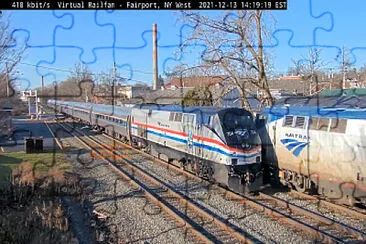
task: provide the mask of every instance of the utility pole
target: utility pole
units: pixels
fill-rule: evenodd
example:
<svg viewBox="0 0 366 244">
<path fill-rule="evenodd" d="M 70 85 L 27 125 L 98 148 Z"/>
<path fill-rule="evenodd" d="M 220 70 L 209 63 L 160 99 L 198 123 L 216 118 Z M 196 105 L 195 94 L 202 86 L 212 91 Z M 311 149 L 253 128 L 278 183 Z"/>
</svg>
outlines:
<svg viewBox="0 0 366 244">
<path fill-rule="evenodd" d="M 6 93 L 7 95 L 5 96 L 9 97 L 9 92 L 10 94 L 9 89 L 10 91 L 9 84 L 9 75 L 8 64 L 6 61 Z"/>
<path fill-rule="evenodd" d="M 115 101 L 115 96 L 116 92 L 115 88 L 116 84 L 115 85 L 116 81 L 116 77 L 117 69 L 116 64 L 114 61 L 113 68 L 113 77 L 112 92 L 112 105 L 114 105 Z"/>
<path fill-rule="evenodd" d="M 343 45 L 342 52 L 342 66 L 343 76 L 342 85 L 342 89 L 346 89 L 346 75 L 345 58 L 344 47 Z"/>
<path fill-rule="evenodd" d="M 160 84 L 158 84 L 158 59 L 157 42 L 158 44 L 157 37 L 157 24 L 153 24 L 152 28 L 153 44 L 153 82 L 153 90 L 156 90 L 160 88 Z"/>
<path fill-rule="evenodd" d="M 313 64 L 311 64 L 311 74 L 309 88 L 309 94 L 311 97 L 312 93 L 312 85 L 313 81 L 314 71 Z"/>
<path fill-rule="evenodd" d="M 44 76 L 42 76 L 41 79 L 41 87 L 42 85 L 41 90 L 43 96 L 44 94 Z"/>
<path fill-rule="evenodd" d="M 36 119 L 38 120 L 39 119 L 39 115 L 37 114 L 39 114 L 38 101 L 38 97 L 37 90 L 35 90 L 35 99 L 36 113 Z"/>
<path fill-rule="evenodd" d="M 330 75 L 329 79 L 330 77 L 330 89 L 332 89 L 333 78 L 334 78 L 333 70 L 334 69 L 330 68 L 330 73 L 331 71 Z"/>
</svg>

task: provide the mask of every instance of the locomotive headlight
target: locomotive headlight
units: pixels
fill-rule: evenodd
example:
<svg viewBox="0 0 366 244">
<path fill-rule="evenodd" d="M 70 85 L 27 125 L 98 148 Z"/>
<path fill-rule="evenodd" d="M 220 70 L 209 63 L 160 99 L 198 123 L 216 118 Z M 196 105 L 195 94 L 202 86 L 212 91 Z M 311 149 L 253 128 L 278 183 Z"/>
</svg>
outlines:
<svg viewBox="0 0 366 244">
<path fill-rule="evenodd" d="M 242 143 L 242 148 L 245 149 L 249 149 L 250 148 L 250 144 L 246 143 Z"/>
</svg>

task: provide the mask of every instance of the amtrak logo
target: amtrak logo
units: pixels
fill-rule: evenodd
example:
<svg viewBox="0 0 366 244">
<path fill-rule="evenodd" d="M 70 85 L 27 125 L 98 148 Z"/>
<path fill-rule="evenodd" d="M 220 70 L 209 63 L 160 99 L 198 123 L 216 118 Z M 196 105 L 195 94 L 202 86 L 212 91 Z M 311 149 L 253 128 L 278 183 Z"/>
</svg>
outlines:
<svg viewBox="0 0 366 244">
<path fill-rule="evenodd" d="M 295 155 L 297 158 L 301 152 L 309 143 L 310 142 L 302 142 L 295 139 L 280 139 L 281 143 L 286 146 L 286 148 L 290 151 L 292 151 L 293 155 Z"/>
</svg>

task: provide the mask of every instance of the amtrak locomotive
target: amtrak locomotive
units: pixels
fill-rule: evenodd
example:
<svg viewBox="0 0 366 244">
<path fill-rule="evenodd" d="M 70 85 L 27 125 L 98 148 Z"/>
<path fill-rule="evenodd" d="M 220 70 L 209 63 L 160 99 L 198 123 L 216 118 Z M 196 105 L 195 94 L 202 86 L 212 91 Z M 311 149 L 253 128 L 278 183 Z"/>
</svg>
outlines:
<svg viewBox="0 0 366 244">
<path fill-rule="evenodd" d="M 181 167 L 193 172 L 202 177 L 216 181 L 238 192 L 257 191 L 263 182 L 263 176 L 261 168 L 261 142 L 251 113 L 244 109 L 234 108 L 194 107 L 183 107 L 175 105 L 136 105 L 130 108 L 116 106 L 49 100 L 47 104 L 61 112 L 77 118 L 104 132 L 144 150 L 157 157 L 164 155 L 169 161 L 174 160 L 179 161 Z"/>
<path fill-rule="evenodd" d="M 264 153 L 264 164 L 275 173 L 272 175 L 279 175 L 283 182 L 300 191 L 315 192 L 336 200 L 341 200 L 350 203 L 366 201 L 366 97 L 344 97 L 330 97 L 294 98 L 278 101 L 276 105 L 265 109 L 262 114 L 266 122 L 260 131 Z"/>
</svg>

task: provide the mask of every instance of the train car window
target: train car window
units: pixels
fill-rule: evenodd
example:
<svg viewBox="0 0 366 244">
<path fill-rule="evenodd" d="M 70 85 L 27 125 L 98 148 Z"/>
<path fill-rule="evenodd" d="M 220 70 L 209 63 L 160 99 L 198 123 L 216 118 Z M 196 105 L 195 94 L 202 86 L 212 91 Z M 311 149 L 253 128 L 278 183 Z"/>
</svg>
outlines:
<svg viewBox="0 0 366 244">
<path fill-rule="evenodd" d="M 317 130 L 317 126 L 319 118 L 313 118 L 315 117 L 309 119 L 309 129 L 312 130 Z"/>
<path fill-rule="evenodd" d="M 284 126 L 288 127 L 292 127 L 294 117 L 292 116 L 286 116 L 284 122 Z"/>
<path fill-rule="evenodd" d="M 175 116 L 175 121 L 179 122 L 182 121 L 182 113 L 176 113 Z"/>
<path fill-rule="evenodd" d="M 326 131 L 328 130 L 329 120 L 330 119 L 324 118 L 319 118 L 318 121 L 317 130 Z"/>
<path fill-rule="evenodd" d="M 184 114 L 183 117 L 183 123 L 186 124 L 193 124 L 194 119 L 194 115 L 190 114 Z"/>
<path fill-rule="evenodd" d="M 169 121 L 174 121 L 174 112 L 170 112 Z"/>
<path fill-rule="evenodd" d="M 304 128 L 305 124 L 305 117 L 301 117 L 297 116 L 296 118 L 295 125 L 296 128 Z"/>
<path fill-rule="evenodd" d="M 331 121 L 330 132 L 345 133 L 347 124 L 347 120 L 343 119 L 339 119 L 333 118 L 335 119 L 331 119 Z"/>
</svg>

